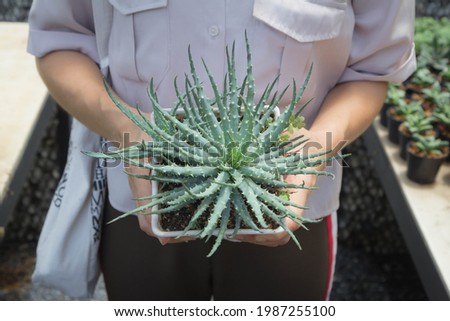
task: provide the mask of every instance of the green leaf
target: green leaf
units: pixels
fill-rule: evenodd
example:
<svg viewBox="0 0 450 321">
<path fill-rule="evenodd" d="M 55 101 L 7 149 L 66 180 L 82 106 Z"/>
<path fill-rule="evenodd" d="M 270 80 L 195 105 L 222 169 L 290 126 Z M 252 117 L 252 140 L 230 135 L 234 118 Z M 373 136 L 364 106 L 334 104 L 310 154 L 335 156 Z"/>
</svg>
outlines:
<svg viewBox="0 0 450 321">
<path fill-rule="evenodd" d="M 224 237 L 225 233 L 227 229 L 227 225 L 230 217 L 230 203 L 228 202 L 226 207 L 222 214 L 222 216 L 219 231 L 214 244 L 212 248 L 208 254 L 207 257 L 211 257 L 217 250 L 221 243 Z"/>
<path fill-rule="evenodd" d="M 220 219 L 225 208 L 229 205 L 232 188 L 230 187 L 223 187 L 220 191 L 218 197 L 217 195 L 216 203 L 212 212 L 205 227 L 200 236 L 202 238 L 208 235 L 216 228 L 218 220 Z"/>
</svg>

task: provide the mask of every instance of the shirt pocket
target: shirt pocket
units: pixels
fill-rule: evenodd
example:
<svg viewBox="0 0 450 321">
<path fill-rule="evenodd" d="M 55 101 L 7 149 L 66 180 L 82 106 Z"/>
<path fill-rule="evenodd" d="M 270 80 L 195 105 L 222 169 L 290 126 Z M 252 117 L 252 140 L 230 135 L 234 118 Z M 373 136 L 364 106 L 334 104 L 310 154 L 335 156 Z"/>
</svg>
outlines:
<svg viewBox="0 0 450 321">
<path fill-rule="evenodd" d="M 313 69 L 309 83 L 303 96 L 302 103 L 314 97 L 315 103 L 322 99 L 323 93 L 329 89 L 330 85 L 323 82 L 323 69 L 332 66 L 335 62 L 330 62 L 329 57 L 323 54 L 323 48 L 337 48 L 342 38 L 342 32 L 347 10 L 347 0 L 254 0 L 253 16 L 264 25 L 264 28 L 269 28 L 279 33 L 279 37 L 284 39 L 283 48 L 279 62 L 278 92 L 289 86 L 288 90 L 280 104 L 282 107 L 288 103 L 292 94 L 292 82 L 294 78 L 299 89 L 305 78 L 312 64 Z M 317 112 L 311 105 L 303 111 L 308 125 L 313 120 Z M 340 64 L 344 65 L 347 57 L 336 55 L 336 66 Z"/>
<path fill-rule="evenodd" d="M 167 0 L 108 0 L 110 4 L 114 7 L 113 21 L 109 45 L 109 52 L 110 68 L 112 73 L 117 73 L 119 76 L 136 81 L 148 81 L 153 78 L 156 86 L 161 82 L 169 67 L 169 22 L 167 8 Z"/>
<path fill-rule="evenodd" d="M 300 42 L 310 42 L 331 39 L 338 35 L 345 16 L 345 10 L 347 6 L 347 0 L 284 0 L 280 1 L 270 0 L 255 0 L 254 7 L 253 16 L 266 24 L 279 31 Z"/>
</svg>

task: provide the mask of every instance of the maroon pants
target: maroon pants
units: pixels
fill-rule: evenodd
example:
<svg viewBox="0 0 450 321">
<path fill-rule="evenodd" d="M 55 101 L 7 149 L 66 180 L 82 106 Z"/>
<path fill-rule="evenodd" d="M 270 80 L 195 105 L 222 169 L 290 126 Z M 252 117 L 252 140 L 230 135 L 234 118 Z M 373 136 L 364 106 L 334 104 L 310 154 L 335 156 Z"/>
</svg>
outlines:
<svg viewBox="0 0 450 321">
<path fill-rule="evenodd" d="M 309 231 L 302 229 L 297 230 L 296 234 L 304 250 L 300 251 L 292 241 L 284 246 L 272 248 L 243 243 L 223 241 L 217 252 L 210 258 L 206 258 L 213 241 L 205 243 L 202 239 L 180 244 L 161 245 L 157 239 L 148 236 L 140 230 L 137 217 L 129 217 L 106 226 L 107 222 L 121 214 L 107 204 L 104 214 L 104 221 L 99 255 L 109 300 L 209 300 L 213 298 L 217 300 L 323 300 L 327 297 L 332 270 L 332 246 L 330 235 L 331 221 L 329 216 L 320 222 L 308 225 Z"/>
</svg>

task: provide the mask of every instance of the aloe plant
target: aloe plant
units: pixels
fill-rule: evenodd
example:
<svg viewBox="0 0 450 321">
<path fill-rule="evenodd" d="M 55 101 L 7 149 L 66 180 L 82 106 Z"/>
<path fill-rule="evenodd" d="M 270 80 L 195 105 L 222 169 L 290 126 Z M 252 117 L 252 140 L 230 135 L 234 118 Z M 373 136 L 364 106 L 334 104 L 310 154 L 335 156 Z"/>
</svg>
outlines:
<svg viewBox="0 0 450 321">
<path fill-rule="evenodd" d="M 334 176 L 327 171 L 314 169 L 314 166 L 324 163 L 330 159 L 324 152 L 304 156 L 295 151 L 308 141 L 301 135 L 286 139 L 285 135 L 294 128 L 303 126 L 300 113 L 308 103 L 296 108 L 311 76 L 312 65 L 300 89 L 293 80 L 292 99 L 276 120 L 272 118 L 273 111 L 279 104 L 287 88 L 280 93 L 273 91 L 278 78 L 266 86 L 259 100 L 255 102 L 255 83 L 249 42 L 246 35 L 247 59 L 246 76 L 239 87 L 236 76 L 234 43 L 230 51 L 226 47 L 227 69 L 223 90 L 219 90 L 217 83 L 203 60 L 203 64 L 214 96 L 210 99 L 206 96 L 204 86 L 199 77 L 189 48 L 188 55 L 191 73 L 184 78 L 184 93 L 180 90 L 175 80 L 174 85 L 178 99 L 169 110 L 160 105 L 151 80 L 148 89 L 148 94 L 153 106 L 153 120 L 141 112 L 137 115 L 124 106 L 105 82 L 106 89 L 115 105 L 143 131 L 153 139 L 118 151 L 104 153 L 86 152 L 86 154 L 97 158 L 120 159 L 129 164 L 152 170 L 151 175 L 131 175 L 144 179 L 173 184 L 173 189 L 142 198 L 151 202 L 124 214 L 115 220 L 134 214 L 152 214 L 175 213 L 181 211 L 189 205 L 196 204 L 196 208 L 184 233 L 192 229 L 202 215 L 208 214 L 207 223 L 201 229 L 199 238 L 208 238 L 218 229 L 217 238 L 208 256 L 212 255 L 221 244 L 234 211 L 234 235 L 243 224 L 256 231 L 268 227 L 268 221 L 272 221 L 285 229 L 299 247 L 299 242 L 285 224 L 285 218 L 289 218 L 302 226 L 307 222 L 315 222 L 299 215 L 288 206 L 305 210 L 304 204 L 295 204 L 286 197 L 286 191 L 293 189 L 315 189 L 304 184 L 291 184 L 284 181 L 282 176 L 306 174 Z M 177 110 L 184 111 L 184 119 L 177 118 Z M 158 162 L 144 160 L 157 157 Z M 155 210 L 156 205 L 164 205 Z"/>
</svg>

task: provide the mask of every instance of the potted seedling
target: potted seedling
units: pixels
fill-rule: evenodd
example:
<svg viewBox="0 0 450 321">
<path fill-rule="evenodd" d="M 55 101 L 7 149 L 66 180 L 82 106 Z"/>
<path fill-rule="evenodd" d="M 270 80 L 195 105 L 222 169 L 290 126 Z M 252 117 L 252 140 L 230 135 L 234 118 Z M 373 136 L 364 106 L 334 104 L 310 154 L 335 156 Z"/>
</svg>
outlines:
<svg viewBox="0 0 450 321">
<path fill-rule="evenodd" d="M 387 111 L 392 107 L 398 106 L 403 101 L 405 97 L 405 92 L 401 85 L 397 83 L 391 83 L 393 82 L 389 83 L 388 88 L 386 99 L 380 112 L 380 123 L 385 127 L 389 126 L 388 125 L 388 120 Z"/>
<path fill-rule="evenodd" d="M 407 177 L 413 181 L 420 184 L 430 184 L 434 182 L 440 167 L 449 153 L 449 143 L 433 136 L 426 136 L 414 135 L 413 140 L 409 143 L 407 161 Z"/>
<path fill-rule="evenodd" d="M 406 88 L 407 96 L 410 97 L 415 94 L 420 94 L 423 89 L 431 87 L 436 81 L 436 77 L 429 69 L 425 67 L 418 68 L 411 78 L 405 84 Z M 425 53 L 421 56 L 424 57 Z"/>
<path fill-rule="evenodd" d="M 422 105 L 425 111 L 430 115 L 434 109 L 437 105 L 441 105 L 449 102 L 450 97 L 450 93 L 442 90 L 440 83 L 436 81 L 430 88 L 426 88 L 422 90 L 423 98 L 424 96 L 424 101 Z"/>
<path fill-rule="evenodd" d="M 227 76 L 221 92 L 204 61 L 203 66 L 208 77 L 213 97 L 206 96 L 203 82 L 199 78 L 190 50 L 189 54 L 190 74 L 185 77 L 183 94 L 175 83 L 176 103 L 168 110 L 159 104 L 156 93 L 150 81 L 149 97 L 153 105 L 153 117 L 149 118 L 141 112 L 139 117 L 122 104 L 106 84 L 107 91 L 118 108 L 146 133 L 150 136 L 151 140 L 118 151 L 106 153 L 86 153 L 92 157 L 120 159 L 129 164 L 151 170 L 151 174 L 133 176 L 153 181 L 154 191 L 146 199 L 149 203 L 124 214 L 115 220 L 134 214 L 143 215 L 152 214 L 154 233 L 165 236 L 173 231 L 163 227 L 161 221 L 164 215 L 178 226 L 177 236 L 190 235 L 201 238 L 217 237 L 208 256 L 216 251 L 224 238 L 229 238 L 240 233 L 274 233 L 285 230 L 300 248 L 299 243 L 295 236 L 286 226 L 285 219 L 290 219 L 302 226 L 306 223 L 316 221 L 307 219 L 295 213 L 294 208 L 304 209 L 305 205 L 292 202 L 289 196 L 293 190 L 315 188 L 304 184 L 290 184 L 283 179 L 287 175 L 333 175 L 317 167 L 331 159 L 326 151 L 305 156 L 297 151 L 308 141 L 301 135 L 291 135 L 289 131 L 302 126 L 301 112 L 308 102 L 297 108 L 311 74 L 310 70 L 299 91 L 294 81 L 290 103 L 275 117 L 275 112 L 287 88 L 278 94 L 272 91 L 278 79 L 267 85 L 259 100 L 255 100 L 255 84 L 249 43 L 246 36 L 247 56 L 246 76 L 240 87 L 236 77 L 234 44 L 230 54 L 227 48 Z"/>
<path fill-rule="evenodd" d="M 447 103 L 439 104 L 434 111 L 432 116 L 434 120 L 437 131 L 439 134 L 439 138 L 446 141 L 450 142 L 450 104 L 448 101 Z M 450 160 L 450 158 L 447 158 L 447 160 Z"/>
<path fill-rule="evenodd" d="M 433 129 L 432 122 L 433 118 L 425 116 L 425 113 L 417 112 L 419 113 L 408 115 L 405 120 L 399 127 L 399 133 L 400 155 L 402 159 L 406 160 L 407 154 L 407 147 L 412 138 L 412 136 L 418 134 L 424 136 L 436 136 L 436 133 Z"/>
<path fill-rule="evenodd" d="M 407 116 L 413 114 L 419 113 L 423 113 L 423 109 L 422 109 L 420 101 L 410 101 L 412 102 L 399 101 L 398 105 L 390 108 L 388 111 L 388 136 L 390 141 L 396 144 L 399 144 L 399 127 L 402 122 L 405 121 Z"/>
</svg>

